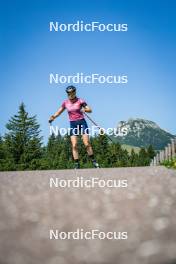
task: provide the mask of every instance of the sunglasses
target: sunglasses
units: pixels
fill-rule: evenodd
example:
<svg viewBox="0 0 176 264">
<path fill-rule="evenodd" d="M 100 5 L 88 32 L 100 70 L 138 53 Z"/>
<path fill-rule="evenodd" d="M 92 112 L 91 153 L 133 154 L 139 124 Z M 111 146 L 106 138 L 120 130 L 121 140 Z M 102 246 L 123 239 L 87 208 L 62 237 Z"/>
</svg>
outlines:
<svg viewBox="0 0 176 264">
<path fill-rule="evenodd" d="M 76 93 L 75 91 L 70 91 L 72 92 L 67 92 L 68 96 L 69 95 Z"/>
</svg>

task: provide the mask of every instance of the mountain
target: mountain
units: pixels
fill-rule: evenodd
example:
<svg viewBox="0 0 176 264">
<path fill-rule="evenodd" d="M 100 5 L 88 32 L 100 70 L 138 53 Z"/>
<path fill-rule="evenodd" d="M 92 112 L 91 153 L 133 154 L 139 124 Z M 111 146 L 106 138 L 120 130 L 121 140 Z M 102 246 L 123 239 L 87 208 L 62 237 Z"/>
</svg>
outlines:
<svg viewBox="0 0 176 264">
<path fill-rule="evenodd" d="M 115 140 L 120 143 L 138 147 L 146 147 L 151 144 L 152 146 L 153 144 L 154 149 L 159 150 L 164 148 L 170 142 L 172 138 L 175 138 L 175 136 L 164 130 L 159 127 L 155 122 L 139 118 L 133 119 L 132 118 L 127 121 L 121 121 L 118 123 L 117 130 L 120 131 L 124 130 L 126 131 L 126 135 L 114 137 Z"/>
</svg>

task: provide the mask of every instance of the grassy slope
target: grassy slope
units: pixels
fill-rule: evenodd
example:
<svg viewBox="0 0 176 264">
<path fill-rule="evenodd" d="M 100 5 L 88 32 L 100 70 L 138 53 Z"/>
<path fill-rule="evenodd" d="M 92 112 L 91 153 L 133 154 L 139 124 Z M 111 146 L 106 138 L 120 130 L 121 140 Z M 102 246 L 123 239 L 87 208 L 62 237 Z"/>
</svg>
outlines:
<svg viewBox="0 0 176 264">
<path fill-rule="evenodd" d="M 126 149 L 130 154 L 131 152 L 131 150 L 134 149 L 135 153 L 139 153 L 140 149 L 141 148 L 129 145 L 123 144 L 121 145 L 123 149 Z"/>
</svg>

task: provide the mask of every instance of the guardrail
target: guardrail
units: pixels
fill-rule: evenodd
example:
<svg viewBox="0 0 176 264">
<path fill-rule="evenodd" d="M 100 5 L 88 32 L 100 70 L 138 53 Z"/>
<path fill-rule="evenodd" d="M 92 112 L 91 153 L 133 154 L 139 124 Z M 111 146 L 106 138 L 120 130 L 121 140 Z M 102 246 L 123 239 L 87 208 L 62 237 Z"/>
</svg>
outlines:
<svg viewBox="0 0 176 264">
<path fill-rule="evenodd" d="M 164 150 L 162 150 L 156 154 L 156 155 L 151 161 L 150 166 L 156 166 L 160 164 L 164 161 L 166 160 L 170 160 L 174 158 L 175 156 L 176 158 L 176 137 L 175 139 L 171 139 L 171 143 L 170 143 L 166 146 Z"/>
</svg>

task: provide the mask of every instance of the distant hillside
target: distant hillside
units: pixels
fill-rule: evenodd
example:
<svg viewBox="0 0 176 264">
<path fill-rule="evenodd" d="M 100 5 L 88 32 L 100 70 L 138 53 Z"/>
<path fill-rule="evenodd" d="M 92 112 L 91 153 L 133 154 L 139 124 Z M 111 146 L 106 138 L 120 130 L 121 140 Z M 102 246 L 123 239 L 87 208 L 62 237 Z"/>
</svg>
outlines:
<svg viewBox="0 0 176 264">
<path fill-rule="evenodd" d="M 151 144 L 157 150 L 163 149 L 170 141 L 172 137 L 173 139 L 175 136 L 164 130 L 159 127 L 155 122 L 143 119 L 136 118 L 138 119 L 130 119 L 127 121 L 120 121 L 118 124 L 117 129 L 119 129 L 126 128 L 127 132 L 127 135 L 123 136 L 119 136 L 115 138 L 114 139 L 119 142 L 119 143 L 137 147 L 146 147 Z"/>
</svg>

